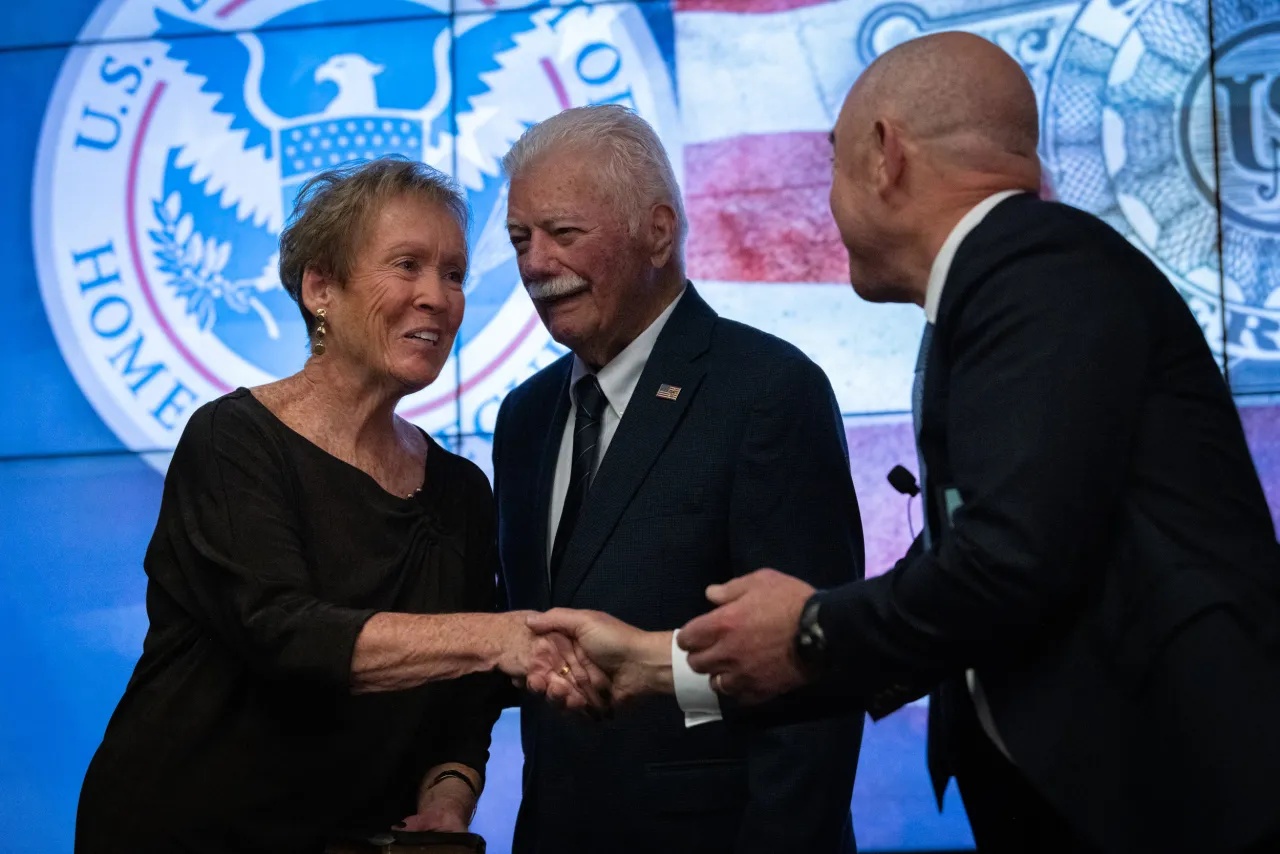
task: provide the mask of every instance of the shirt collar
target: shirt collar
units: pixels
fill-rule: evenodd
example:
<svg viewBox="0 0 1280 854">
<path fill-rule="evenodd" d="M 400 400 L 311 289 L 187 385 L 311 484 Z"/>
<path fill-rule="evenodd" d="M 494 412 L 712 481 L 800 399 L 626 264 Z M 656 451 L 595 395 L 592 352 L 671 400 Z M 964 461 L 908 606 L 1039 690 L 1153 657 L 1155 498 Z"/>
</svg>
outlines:
<svg viewBox="0 0 1280 854">
<path fill-rule="evenodd" d="M 928 280 L 924 308 L 927 321 L 932 324 L 936 322 L 942 292 L 954 258 L 962 242 L 1000 202 L 1025 191 L 1019 190 L 1007 190 L 989 196 L 971 209 L 958 222 L 947 237 L 933 262 Z"/>
<path fill-rule="evenodd" d="M 618 418 L 622 417 L 659 336 L 686 291 L 683 287 L 680 293 L 646 329 L 612 360 L 595 374 L 610 407 Z M 591 369 L 575 354 L 571 378 L 571 399 L 576 407 L 576 395 L 573 388 L 582 376 L 591 373 Z"/>
</svg>

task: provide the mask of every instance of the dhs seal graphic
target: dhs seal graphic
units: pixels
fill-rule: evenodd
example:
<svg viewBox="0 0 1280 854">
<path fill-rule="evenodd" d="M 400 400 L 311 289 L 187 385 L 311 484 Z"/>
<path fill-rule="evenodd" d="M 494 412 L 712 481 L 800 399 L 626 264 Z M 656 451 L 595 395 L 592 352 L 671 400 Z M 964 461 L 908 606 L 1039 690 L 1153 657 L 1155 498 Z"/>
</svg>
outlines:
<svg viewBox="0 0 1280 854">
<path fill-rule="evenodd" d="M 94 45 L 70 51 L 46 113 L 34 182 L 33 229 L 43 300 L 62 353 L 88 399 L 128 448 L 170 449 L 193 408 L 236 387 L 266 383 L 299 370 L 307 354 L 302 317 L 277 278 L 277 241 L 299 189 L 315 173 L 348 161 L 395 154 L 423 161 L 458 178 L 473 209 L 466 316 L 450 361 L 435 384 L 404 400 L 400 413 L 431 431 L 490 432 L 501 396 L 563 351 L 547 337 L 520 283 L 505 227 L 506 190 L 499 159 L 527 126 L 571 106 L 616 102 L 632 107 L 654 124 L 680 163 L 670 65 L 670 17 L 630 4 L 519 9 L 447 17 L 449 0 L 149 0 L 103 2 L 80 34 Z"/>
<path fill-rule="evenodd" d="M 1181 291 L 1216 351 L 1225 350 L 1234 389 L 1275 389 L 1280 378 L 1280 0 L 1214 0 L 1216 51 L 1209 55 L 1209 5 L 1202 0 L 1031 0 L 1012 4 L 968 3 L 958 12 L 949 4 L 886 3 L 867 15 L 854 42 L 864 64 L 893 46 L 926 33 L 957 29 L 983 36 L 1004 48 L 1023 67 L 1035 90 L 1043 121 L 1042 148 L 1054 196 L 1102 218 L 1150 255 Z"/>
<path fill-rule="evenodd" d="M 1210 58 L 1206 3 L 1175 0 L 1094 0 L 1083 7 L 1057 58 L 1047 100 L 1046 143 L 1055 183 L 1062 200 L 1099 215 L 1148 252 L 1179 286 L 1216 349 L 1225 342 L 1234 385 L 1240 387 L 1265 381 L 1280 365 L 1280 3 L 1231 0 L 1215 6 L 1217 54 Z M 1218 203 L 1222 214 L 1222 262 L 1219 268 Z"/>
</svg>

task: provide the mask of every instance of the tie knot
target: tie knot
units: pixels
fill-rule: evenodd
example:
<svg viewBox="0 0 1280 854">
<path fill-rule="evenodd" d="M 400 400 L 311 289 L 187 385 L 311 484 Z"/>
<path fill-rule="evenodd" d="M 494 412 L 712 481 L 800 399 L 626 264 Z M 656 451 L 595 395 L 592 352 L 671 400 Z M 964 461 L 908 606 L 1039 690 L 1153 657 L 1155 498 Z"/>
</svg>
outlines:
<svg viewBox="0 0 1280 854">
<path fill-rule="evenodd" d="M 588 418 L 594 421 L 599 421 L 603 415 L 607 399 L 595 375 L 587 374 L 580 378 L 575 384 L 574 389 L 576 396 L 578 409 Z"/>
</svg>

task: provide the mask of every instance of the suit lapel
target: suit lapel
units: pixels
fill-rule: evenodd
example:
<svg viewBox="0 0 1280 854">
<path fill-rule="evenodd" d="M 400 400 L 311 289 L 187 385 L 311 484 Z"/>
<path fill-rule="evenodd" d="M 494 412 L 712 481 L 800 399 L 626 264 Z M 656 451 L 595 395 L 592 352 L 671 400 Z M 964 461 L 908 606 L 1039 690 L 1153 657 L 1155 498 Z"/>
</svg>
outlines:
<svg viewBox="0 0 1280 854">
<path fill-rule="evenodd" d="M 708 348 L 716 315 L 689 283 L 687 291 L 660 334 L 593 483 L 579 521 L 566 552 L 552 592 L 553 603 L 568 603 L 581 585 L 595 559 L 679 423 L 695 394 L 707 369 L 695 361 Z M 663 384 L 680 388 L 675 401 L 657 395 Z"/>
<path fill-rule="evenodd" d="M 562 359 L 562 377 L 553 385 L 557 392 L 555 400 L 546 402 L 545 410 L 553 413 L 545 435 L 535 483 L 536 494 L 533 520 L 535 549 L 534 558 L 538 571 L 539 611 L 550 608 L 550 595 L 548 554 L 551 534 L 548 530 L 549 510 L 558 456 L 570 408 L 569 382 L 572 370 L 572 356 Z"/>
<path fill-rule="evenodd" d="M 939 302 L 932 338 L 925 361 L 919 405 L 920 412 L 917 430 L 917 444 L 921 471 L 928 474 L 922 506 L 931 541 L 938 544 L 949 523 L 944 488 L 951 478 L 950 461 L 945 451 L 947 437 L 945 419 L 937 417 L 936 413 L 945 413 L 950 392 L 950 338 L 954 315 L 967 301 L 969 292 L 986 278 L 993 267 L 1008 256 L 1010 245 L 1017 245 L 1018 237 L 1032 207 L 1043 204 L 1034 194 L 1024 193 L 1002 200 L 972 230 L 960 243 L 951 264 Z"/>
</svg>

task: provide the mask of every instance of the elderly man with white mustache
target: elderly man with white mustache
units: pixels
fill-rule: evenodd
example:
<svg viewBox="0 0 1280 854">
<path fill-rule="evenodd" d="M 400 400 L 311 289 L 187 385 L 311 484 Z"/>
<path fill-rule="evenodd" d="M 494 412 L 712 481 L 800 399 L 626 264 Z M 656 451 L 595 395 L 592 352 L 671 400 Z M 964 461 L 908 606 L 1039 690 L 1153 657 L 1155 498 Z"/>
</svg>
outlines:
<svg viewBox="0 0 1280 854">
<path fill-rule="evenodd" d="M 862 574 L 863 542 L 841 417 L 826 375 L 796 348 L 761 331 L 718 317 L 685 278 L 683 247 L 687 224 L 672 168 L 655 133 L 641 118 L 617 105 L 572 109 L 529 129 L 503 160 L 510 182 L 508 228 L 525 286 L 551 336 L 573 352 L 512 391 L 500 409 L 493 443 L 502 573 L 511 608 L 592 608 L 648 630 L 670 629 L 708 610 L 704 589 L 766 565 L 785 568 L 821 588 Z M 632 692 L 648 694 L 594 726 L 530 701 L 523 707 L 524 797 L 515 833 L 514 852 L 741 852 L 850 852 L 855 850 L 849 808 L 862 730 L 862 714 L 796 726 L 737 730 L 719 720 L 718 698 L 666 632 L 657 635 L 636 666 L 594 685 L 587 668 L 570 672 L 585 693 L 615 701 Z"/>
</svg>

